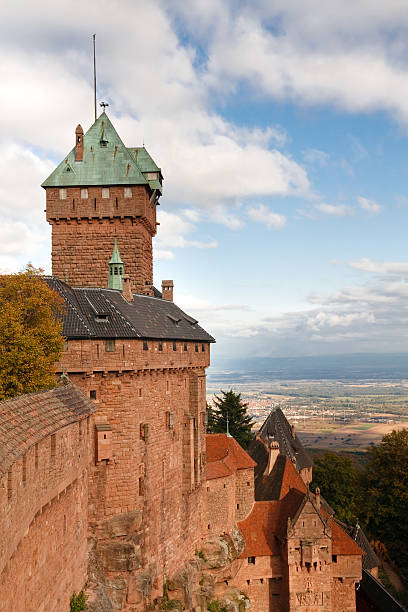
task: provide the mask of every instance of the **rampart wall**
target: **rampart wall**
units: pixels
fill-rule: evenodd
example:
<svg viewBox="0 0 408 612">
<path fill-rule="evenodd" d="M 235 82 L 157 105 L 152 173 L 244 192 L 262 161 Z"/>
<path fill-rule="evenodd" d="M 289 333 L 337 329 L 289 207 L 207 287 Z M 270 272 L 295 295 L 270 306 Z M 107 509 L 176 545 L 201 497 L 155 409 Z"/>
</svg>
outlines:
<svg viewBox="0 0 408 612">
<path fill-rule="evenodd" d="M 17 612 L 41 611 L 54 612 L 69 609 L 69 599 L 74 589 L 79 590 L 85 585 L 87 574 L 87 516 L 88 494 L 88 467 L 93 445 L 92 434 L 93 429 L 92 416 L 63 428 L 34 445 L 15 461 L 0 482 L 0 593 L 1 609 Z"/>
</svg>

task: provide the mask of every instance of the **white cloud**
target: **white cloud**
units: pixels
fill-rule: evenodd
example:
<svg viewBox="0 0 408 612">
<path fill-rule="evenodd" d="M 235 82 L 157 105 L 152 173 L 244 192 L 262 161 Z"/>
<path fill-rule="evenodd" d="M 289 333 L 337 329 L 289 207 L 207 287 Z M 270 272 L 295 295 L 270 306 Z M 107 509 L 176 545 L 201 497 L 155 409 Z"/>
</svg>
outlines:
<svg viewBox="0 0 408 612">
<path fill-rule="evenodd" d="M 248 215 L 251 220 L 264 224 L 269 229 L 273 227 L 275 229 L 280 229 L 285 225 L 286 221 L 286 216 L 272 212 L 268 207 L 263 204 L 259 204 L 258 206 L 248 207 L 247 212 Z"/>
<path fill-rule="evenodd" d="M 323 203 L 315 204 L 315 209 L 322 213 L 329 215 L 336 216 L 347 216 L 354 215 L 354 208 L 346 205 L 334 205 Z"/>
<path fill-rule="evenodd" d="M 159 210 L 158 215 L 159 223 L 157 236 L 154 240 L 154 251 L 157 258 L 163 260 L 169 260 L 174 258 L 174 252 L 170 249 L 192 247 L 202 249 L 215 248 L 218 246 L 216 240 L 210 239 L 206 241 L 190 239 L 186 237 L 196 231 L 196 227 L 188 218 L 198 218 L 197 215 L 189 214 L 188 210 L 181 211 L 177 214 Z"/>
<path fill-rule="evenodd" d="M 364 197 L 361 196 L 357 198 L 358 203 L 359 203 L 361 208 L 367 212 L 376 213 L 380 212 L 381 208 L 382 208 L 379 204 L 372 200 L 370 200 Z"/>
<path fill-rule="evenodd" d="M 369 258 L 363 258 L 359 260 L 350 262 L 348 265 L 353 268 L 383 276 L 408 276 L 408 263 L 406 262 L 385 261 L 381 262 L 376 262 Z"/>
<path fill-rule="evenodd" d="M 322 166 L 323 167 L 327 165 L 331 156 L 326 152 L 316 149 L 308 149 L 303 152 L 303 157 L 306 162 L 310 164 Z"/>
</svg>

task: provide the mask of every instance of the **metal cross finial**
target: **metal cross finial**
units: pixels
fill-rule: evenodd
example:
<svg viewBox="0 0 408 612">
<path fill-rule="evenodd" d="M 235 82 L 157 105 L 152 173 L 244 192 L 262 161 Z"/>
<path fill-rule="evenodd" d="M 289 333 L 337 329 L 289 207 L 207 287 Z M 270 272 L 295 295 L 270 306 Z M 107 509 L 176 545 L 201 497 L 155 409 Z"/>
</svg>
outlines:
<svg viewBox="0 0 408 612">
<path fill-rule="evenodd" d="M 103 111 L 105 111 L 105 108 L 109 106 L 109 104 L 105 102 L 101 102 L 100 105 L 102 108 L 103 106 Z"/>
</svg>

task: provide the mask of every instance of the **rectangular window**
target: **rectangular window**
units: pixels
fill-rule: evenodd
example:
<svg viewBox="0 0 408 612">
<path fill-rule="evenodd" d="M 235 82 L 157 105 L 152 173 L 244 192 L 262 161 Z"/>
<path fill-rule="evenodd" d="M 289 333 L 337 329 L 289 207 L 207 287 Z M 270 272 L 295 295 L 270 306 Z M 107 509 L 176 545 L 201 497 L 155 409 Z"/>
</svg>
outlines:
<svg viewBox="0 0 408 612">
<path fill-rule="evenodd" d="M 148 436 L 148 424 L 146 423 L 141 423 L 140 426 L 140 438 L 145 441 L 147 440 Z"/>
<path fill-rule="evenodd" d="M 195 352 L 198 352 L 198 345 L 196 342 L 195 347 Z"/>
<path fill-rule="evenodd" d="M 201 347 L 202 352 L 205 352 L 205 344 L 202 344 Z"/>
<path fill-rule="evenodd" d="M 86 188 L 81 188 L 80 193 L 81 200 L 82 199 L 88 199 L 88 189 Z"/>
<path fill-rule="evenodd" d="M 96 390 L 90 390 L 90 399 L 95 400 L 96 400 Z"/>
<path fill-rule="evenodd" d="M 332 561 L 333 563 L 337 563 L 337 555 L 332 555 Z"/>
<path fill-rule="evenodd" d="M 67 199 L 67 190 L 66 188 L 63 188 L 59 189 L 59 198 L 60 200 L 64 200 Z"/>
<path fill-rule="evenodd" d="M 166 414 L 166 425 L 167 429 L 173 429 L 174 427 L 174 413 L 167 411 Z"/>
<path fill-rule="evenodd" d="M 255 564 L 255 556 L 250 556 L 252 557 L 248 557 L 248 564 Z"/>
<path fill-rule="evenodd" d="M 161 351 L 163 350 L 163 346 L 162 341 L 159 341 L 158 344 L 158 350 Z"/>
<path fill-rule="evenodd" d="M 115 341 L 115 339 L 106 339 L 105 342 L 105 348 L 106 352 L 115 352 L 116 348 Z"/>
<path fill-rule="evenodd" d="M 102 190 L 102 198 L 105 199 L 109 199 L 110 195 L 110 191 L 109 188 L 105 187 L 103 187 Z"/>
<path fill-rule="evenodd" d="M 68 341 L 65 341 L 63 347 L 63 349 L 64 351 L 68 351 Z"/>
<path fill-rule="evenodd" d="M 139 486 L 139 494 L 140 496 L 144 494 L 144 479 L 143 477 L 139 477 L 139 482 L 138 480 Z"/>
<path fill-rule="evenodd" d="M 131 187 L 125 187 L 124 190 L 124 197 L 127 198 L 131 198 L 132 196 L 132 191 Z"/>
<path fill-rule="evenodd" d="M 56 454 L 56 434 L 52 434 L 51 436 L 50 447 L 50 454 L 51 464 L 53 465 L 55 464 Z"/>
<path fill-rule="evenodd" d="M 187 343 L 184 343 L 184 351 L 187 351 L 188 350 L 188 346 Z"/>
<path fill-rule="evenodd" d="M 7 478 L 7 494 L 8 500 L 11 500 L 12 496 L 12 469 L 11 467 L 8 471 Z"/>
<path fill-rule="evenodd" d="M 143 342 L 143 349 L 144 351 L 148 351 L 148 343 L 145 339 Z"/>
<path fill-rule="evenodd" d="M 173 351 L 177 351 L 177 343 L 175 342 L 173 342 Z"/>
</svg>

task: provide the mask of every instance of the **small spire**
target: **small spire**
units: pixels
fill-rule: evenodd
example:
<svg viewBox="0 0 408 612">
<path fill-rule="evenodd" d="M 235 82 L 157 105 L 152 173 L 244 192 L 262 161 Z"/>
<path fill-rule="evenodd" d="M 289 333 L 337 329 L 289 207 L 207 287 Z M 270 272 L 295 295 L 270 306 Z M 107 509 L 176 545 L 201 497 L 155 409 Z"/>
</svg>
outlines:
<svg viewBox="0 0 408 612">
<path fill-rule="evenodd" d="M 227 437 L 232 437 L 229 431 L 229 418 L 228 411 L 227 409 L 226 418 L 226 433 Z"/>
<path fill-rule="evenodd" d="M 111 258 L 109 262 L 109 267 L 108 288 L 122 290 L 122 278 L 124 274 L 124 265 L 120 255 L 117 243 L 117 238 L 115 237 L 113 252 Z"/>
</svg>

